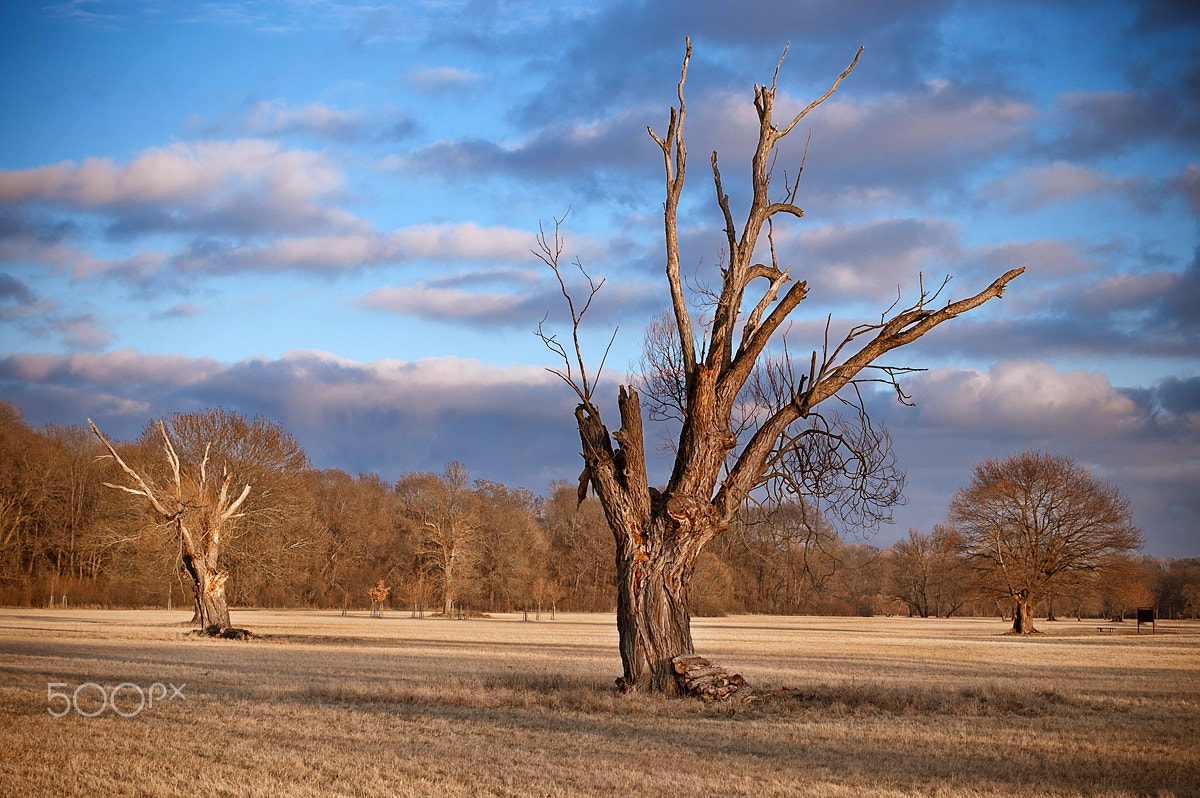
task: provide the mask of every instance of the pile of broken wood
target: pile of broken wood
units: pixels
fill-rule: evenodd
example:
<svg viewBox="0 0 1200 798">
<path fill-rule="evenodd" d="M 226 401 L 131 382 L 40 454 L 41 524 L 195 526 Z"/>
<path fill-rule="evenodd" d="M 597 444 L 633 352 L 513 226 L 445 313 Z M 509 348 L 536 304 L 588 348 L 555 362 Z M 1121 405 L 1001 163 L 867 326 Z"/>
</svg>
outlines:
<svg viewBox="0 0 1200 798">
<path fill-rule="evenodd" d="M 196 629 L 190 633 L 194 635 L 236 640 L 245 640 L 258 638 L 258 635 L 244 628 L 230 627 L 223 627 L 218 624 L 213 624 L 203 629 Z"/>
<path fill-rule="evenodd" d="M 730 674 L 703 657 L 696 655 L 681 655 L 672 660 L 674 667 L 685 693 L 705 701 L 729 701 L 742 703 L 754 700 L 755 694 L 740 674 Z"/>
</svg>

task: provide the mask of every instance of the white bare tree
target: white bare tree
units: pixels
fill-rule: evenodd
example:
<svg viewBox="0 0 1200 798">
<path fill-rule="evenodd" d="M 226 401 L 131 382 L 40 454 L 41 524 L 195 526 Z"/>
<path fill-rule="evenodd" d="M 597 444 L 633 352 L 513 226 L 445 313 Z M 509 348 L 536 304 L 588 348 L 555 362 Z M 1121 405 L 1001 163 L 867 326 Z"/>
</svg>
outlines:
<svg viewBox="0 0 1200 798">
<path fill-rule="evenodd" d="M 247 483 L 236 496 L 229 491 L 233 475 L 226 472 L 219 482 L 210 479 L 208 445 L 195 473 L 187 473 L 162 421 L 159 422 L 164 454 L 170 471 L 170 479 L 161 485 L 129 466 L 89 417 L 88 424 L 120 468 L 130 479 L 131 485 L 103 483 L 107 486 L 145 499 L 158 525 L 170 528 L 180 544 L 183 567 L 192 580 L 201 629 L 218 632 L 231 626 L 224 585 L 229 575 L 218 567 L 223 532 L 230 520 L 239 517 L 239 510 L 252 490 Z"/>
</svg>

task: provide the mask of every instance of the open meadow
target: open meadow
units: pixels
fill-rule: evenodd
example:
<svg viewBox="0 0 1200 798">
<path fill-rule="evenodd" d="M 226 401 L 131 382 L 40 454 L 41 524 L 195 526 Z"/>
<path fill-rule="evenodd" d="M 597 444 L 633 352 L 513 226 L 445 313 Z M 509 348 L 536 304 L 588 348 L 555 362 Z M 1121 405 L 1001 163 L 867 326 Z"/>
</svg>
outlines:
<svg viewBox="0 0 1200 798">
<path fill-rule="evenodd" d="M 611 686 L 620 669 L 614 618 L 610 615 L 500 616 L 459 621 L 390 612 L 375 620 L 363 612 L 234 610 L 234 622 L 262 636 L 246 642 L 190 637 L 189 612 L 9 609 L 0 612 L 0 795 L 473 796 L 477 795 L 1170 796 L 1200 796 L 1200 623 L 1160 621 L 1157 635 L 1099 631 L 1097 622 L 1040 622 L 1046 634 L 1026 640 L 1005 636 L 1008 624 L 996 619 L 833 618 L 748 616 L 693 620 L 696 651 L 747 678 L 764 700 L 737 707 L 618 694 Z"/>
</svg>

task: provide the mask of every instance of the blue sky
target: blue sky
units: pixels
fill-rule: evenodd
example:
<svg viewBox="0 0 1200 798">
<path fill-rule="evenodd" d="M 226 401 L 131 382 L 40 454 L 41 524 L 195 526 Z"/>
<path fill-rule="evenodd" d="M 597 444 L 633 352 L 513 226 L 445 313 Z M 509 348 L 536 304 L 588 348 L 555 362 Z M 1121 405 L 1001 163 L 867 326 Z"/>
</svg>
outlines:
<svg viewBox="0 0 1200 798">
<path fill-rule="evenodd" d="M 477 476 L 540 492 L 579 471 L 571 392 L 544 369 L 557 364 L 533 333 L 539 322 L 566 333 L 556 286 L 531 253 L 539 227 L 562 217 L 569 254 L 606 282 L 584 332 L 593 359 L 618 327 L 605 390 L 611 395 L 638 353 L 643 326 L 666 304 L 661 242 L 662 160 L 645 126 L 665 131 L 687 35 L 695 46 L 686 92 L 689 171 L 681 222 L 684 267 L 698 284 L 712 279 L 724 234 L 706 162 L 715 148 L 734 208 L 743 207 L 754 128 L 752 85 L 769 80 L 786 45 L 777 101 L 781 115 L 820 95 L 863 45 L 863 59 L 835 96 L 814 115 L 799 199 L 807 217 L 776 232 L 781 256 L 811 287 L 787 337 L 792 352 L 816 346 L 828 314 L 835 330 L 880 314 L 896 297 L 953 274 L 948 296 L 972 294 L 1012 266 L 1028 268 L 1001 301 L 941 327 L 891 361 L 927 369 L 906 381 L 917 408 L 871 396 L 872 410 L 893 431 L 910 501 L 872 542 L 887 546 L 909 526 L 931 529 L 979 459 L 1035 448 L 1073 457 L 1128 495 L 1154 555 L 1200 556 L 1200 235 L 1200 10 L 1191 2 L 597 2 L 587 3 L 75 2 L 6 2 L 0 15 L 0 349 L 0 394 L 34 424 L 80 424 L 89 415 L 117 438 L 133 438 L 152 417 L 215 406 L 276 418 L 299 438 L 317 466 L 395 476 L 460 460 Z M 809 129 L 783 147 L 778 168 L 794 175 Z"/>
</svg>

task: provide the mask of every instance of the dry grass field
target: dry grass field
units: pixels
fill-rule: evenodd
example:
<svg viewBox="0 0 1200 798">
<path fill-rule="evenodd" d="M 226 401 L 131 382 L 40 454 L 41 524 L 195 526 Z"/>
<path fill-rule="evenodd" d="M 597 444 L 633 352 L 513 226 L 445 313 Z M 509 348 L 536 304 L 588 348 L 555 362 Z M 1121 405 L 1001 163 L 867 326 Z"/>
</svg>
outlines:
<svg viewBox="0 0 1200 798">
<path fill-rule="evenodd" d="M 736 708 L 617 694 L 610 687 L 620 668 L 612 616 L 564 615 L 524 623 L 519 615 L 456 621 L 387 613 L 382 619 L 312 611 L 235 611 L 234 622 L 263 636 L 245 643 L 189 637 L 186 612 L 0 609 L 0 795 L 497 796 L 645 795 L 984 796 L 1200 796 L 1200 624 L 1160 622 L 1158 635 L 1097 632 L 1098 623 L 1041 623 L 1047 634 L 1029 640 L 1007 637 L 999 620 L 953 620 L 742 617 L 695 620 L 697 651 L 745 676 L 766 699 Z"/>
</svg>

